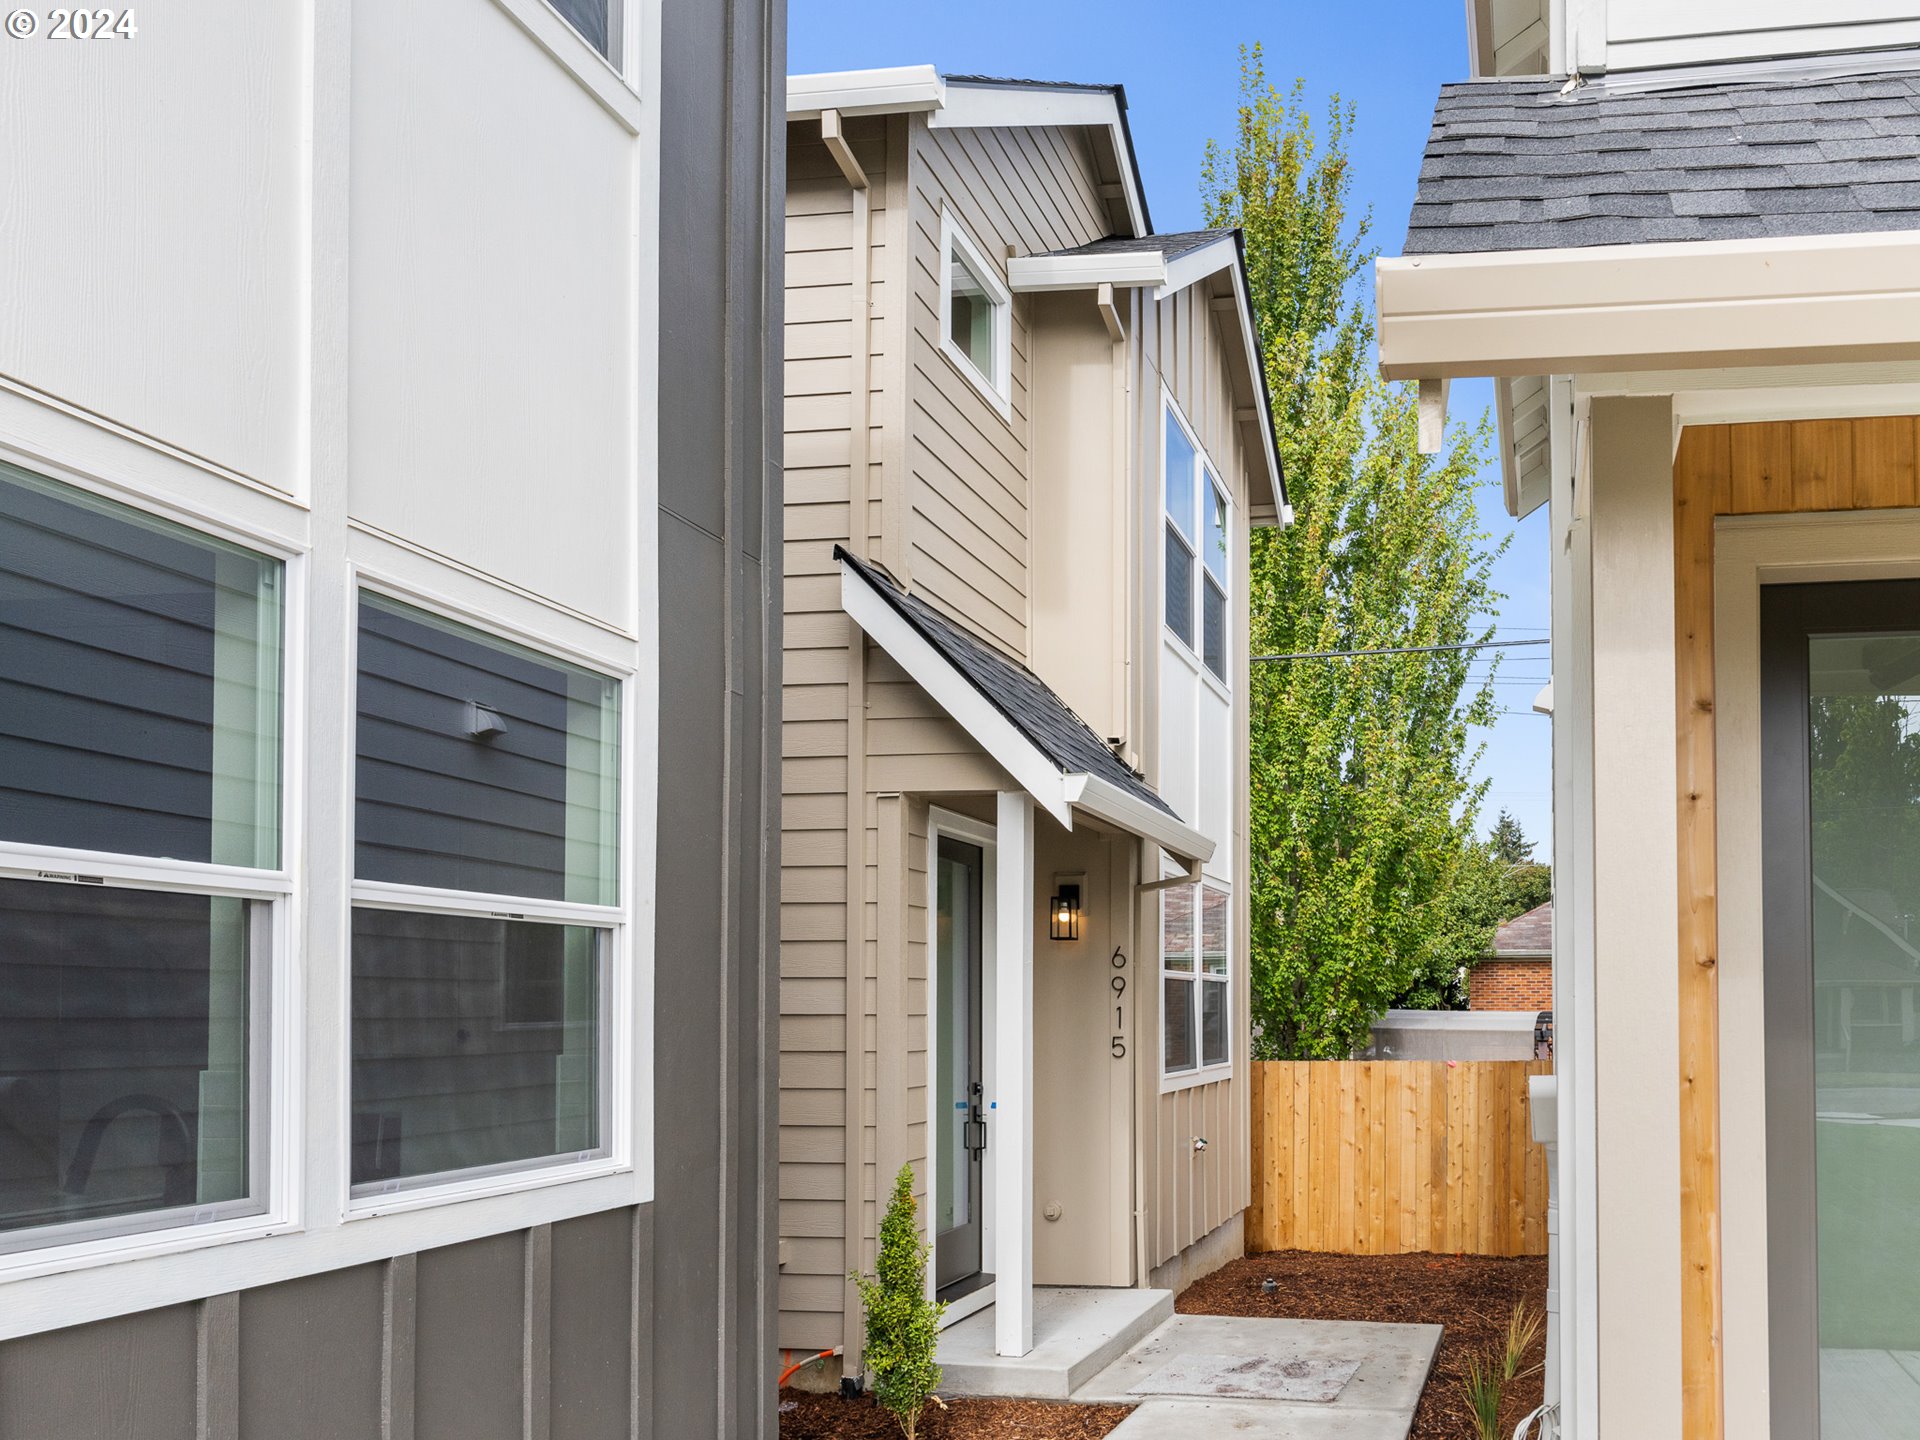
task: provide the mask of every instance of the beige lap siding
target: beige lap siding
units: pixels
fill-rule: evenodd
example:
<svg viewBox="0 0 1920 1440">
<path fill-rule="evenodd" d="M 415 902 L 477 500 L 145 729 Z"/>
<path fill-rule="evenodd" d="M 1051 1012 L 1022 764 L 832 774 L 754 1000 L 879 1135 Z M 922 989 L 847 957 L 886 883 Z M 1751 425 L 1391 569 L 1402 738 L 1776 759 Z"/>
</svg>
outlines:
<svg viewBox="0 0 1920 1440">
<path fill-rule="evenodd" d="M 908 571 L 915 590 L 1017 658 L 1027 658 L 1031 551 L 1028 377 L 1030 301 L 1015 296 L 1011 328 L 1010 418 L 983 395 L 942 349 L 940 222 L 944 205 L 984 254 L 1004 285 L 1006 256 L 1066 248 L 1104 237 L 1109 231 L 1091 146 L 1083 132 L 1050 129 L 936 130 L 916 116 L 910 124 L 913 163 L 905 241 L 911 299 L 906 336 L 906 438 L 900 495 L 910 517 L 904 536 L 894 536 L 885 558 Z"/>
<path fill-rule="evenodd" d="M 846 1272 L 858 1258 L 847 1246 L 846 1164 L 849 1145 L 847 1073 L 849 991 L 855 1017 L 863 1015 L 857 967 L 848 983 L 848 827 L 863 820 L 847 803 L 853 628 L 842 612 L 832 545 L 849 537 L 855 347 L 864 337 L 874 378 L 884 368 L 887 162 L 885 121 L 851 121 L 848 138 L 871 179 L 869 321 L 860 322 L 853 193 L 818 138 L 818 126 L 795 126 L 789 153 L 786 242 L 785 593 L 781 919 L 779 1222 L 782 1241 L 779 1342 L 793 1348 L 825 1348 L 842 1343 Z M 870 438 L 867 493 L 877 493 L 878 444 Z"/>
</svg>

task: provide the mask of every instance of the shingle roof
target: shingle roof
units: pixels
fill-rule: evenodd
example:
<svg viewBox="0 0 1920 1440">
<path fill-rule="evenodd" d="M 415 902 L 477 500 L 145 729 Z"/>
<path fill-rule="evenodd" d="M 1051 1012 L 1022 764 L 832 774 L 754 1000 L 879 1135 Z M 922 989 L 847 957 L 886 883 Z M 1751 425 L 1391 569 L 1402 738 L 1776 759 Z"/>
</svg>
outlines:
<svg viewBox="0 0 1920 1440">
<path fill-rule="evenodd" d="M 835 545 L 834 558 L 847 564 L 1055 766 L 1067 774 L 1091 774 L 1111 783 L 1167 815 L 1179 818 L 1151 787 L 1120 760 L 1093 729 L 1040 678 L 939 612 L 921 598 L 904 592 L 883 573 Z"/>
<path fill-rule="evenodd" d="M 1403 253 L 1410 255 L 1920 229 L 1920 72 L 1890 69 L 1878 73 L 1688 82 L 1669 88 L 1586 86 L 1562 97 L 1558 79 L 1471 81 L 1443 86 L 1437 105 Z"/>
<path fill-rule="evenodd" d="M 1491 949 L 1495 956 L 1520 958 L 1550 954 L 1552 949 L 1552 930 L 1553 906 L 1550 900 L 1502 924 L 1496 930 Z"/>
<path fill-rule="evenodd" d="M 1232 227 L 1184 232 L 1153 234 L 1136 237 L 1112 236 L 1082 245 L 1045 253 L 1056 256 L 1151 253 L 1161 253 L 1170 261 L 1222 240 L 1232 239 L 1236 233 Z"/>
</svg>

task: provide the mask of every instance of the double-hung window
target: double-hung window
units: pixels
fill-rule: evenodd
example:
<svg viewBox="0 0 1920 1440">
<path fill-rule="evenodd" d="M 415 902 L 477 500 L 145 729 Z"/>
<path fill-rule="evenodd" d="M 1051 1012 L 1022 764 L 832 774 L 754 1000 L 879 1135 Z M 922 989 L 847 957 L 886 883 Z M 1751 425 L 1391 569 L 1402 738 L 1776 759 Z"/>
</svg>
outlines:
<svg viewBox="0 0 1920 1440">
<path fill-rule="evenodd" d="M 1164 484 L 1165 510 L 1165 625 L 1222 685 L 1228 678 L 1229 595 L 1231 514 L 1226 494 L 1176 409 L 1170 403 L 1165 409 Z"/>
<path fill-rule="evenodd" d="M 1229 892 L 1210 881 L 1194 885 L 1177 886 L 1161 892 L 1162 919 L 1163 1071 L 1169 1077 L 1224 1067 L 1230 1062 L 1230 960 L 1231 908 Z"/>
<path fill-rule="evenodd" d="M 600 1159 L 609 1153 L 609 1015 L 622 915 L 619 879 L 620 689 L 616 679 L 364 590 L 359 597 L 355 867 L 351 970 L 351 1180 L 356 1196 Z"/>
<path fill-rule="evenodd" d="M 953 360 L 956 368 L 1004 413 L 1010 413 L 1012 297 L 989 262 L 951 213 L 943 211 L 941 235 L 941 304 L 942 350 Z"/>
<path fill-rule="evenodd" d="M 282 855 L 281 752 L 284 565 L 280 560 L 7 465 L 0 465 L 0 1252 L 231 1219 L 268 1208 L 268 986 L 291 882 Z"/>
</svg>

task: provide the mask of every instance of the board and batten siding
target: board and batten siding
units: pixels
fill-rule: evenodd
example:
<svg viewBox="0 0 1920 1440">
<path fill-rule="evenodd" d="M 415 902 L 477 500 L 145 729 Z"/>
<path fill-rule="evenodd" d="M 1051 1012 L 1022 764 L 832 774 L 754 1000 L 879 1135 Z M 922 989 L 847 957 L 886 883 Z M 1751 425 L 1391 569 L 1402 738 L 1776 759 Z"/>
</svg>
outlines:
<svg viewBox="0 0 1920 1440">
<path fill-rule="evenodd" d="M 1205 873 L 1231 884 L 1233 921 L 1231 1034 L 1236 1047 L 1229 1078 L 1161 1094 L 1156 1063 L 1141 1066 L 1150 1137 L 1144 1159 L 1151 1213 L 1146 1262 L 1151 1269 L 1165 1265 L 1239 1215 L 1250 1201 L 1248 1042 L 1250 1019 L 1247 955 L 1250 861 L 1244 807 L 1233 798 L 1248 794 L 1249 766 L 1245 703 L 1248 692 L 1247 563 L 1248 470 L 1254 431 L 1236 419 L 1237 402 L 1225 346 L 1239 343 L 1233 315 L 1218 309 L 1205 283 L 1157 300 L 1137 290 L 1132 308 L 1137 471 L 1146 478 L 1140 487 L 1140 575 L 1159 576 L 1163 543 L 1161 387 L 1173 396 L 1232 498 L 1233 564 L 1228 612 L 1233 616 L 1231 749 L 1212 778 L 1172 773 L 1172 736 L 1162 728 L 1163 603 L 1157 584 L 1142 586 L 1141 657 L 1147 682 L 1134 688 L 1149 777 L 1171 804 L 1219 844 Z M 1159 906 L 1148 896 L 1141 920 L 1142 950 L 1157 955 Z M 1153 1031 L 1157 1036 L 1159 988 L 1155 985 Z M 1200 1137 L 1209 1141 L 1205 1152 L 1193 1149 Z"/>
<path fill-rule="evenodd" d="M 976 244 L 1004 285 L 1006 257 L 1071 247 L 1105 237 L 1109 230 L 1091 145 L 1082 131 L 1059 129 L 936 129 L 914 116 L 907 221 L 907 289 L 911 296 L 907 345 L 906 507 L 912 514 L 902 556 L 916 591 L 1019 659 L 1027 658 L 1028 574 L 1031 558 L 1029 422 L 1030 305 L 1026 297 L 1014 297 L 1011 333 L 1010 416 L 1003 416 L 943 350 L 939 308 L 943 206 Z"/>
<path fill-rule="evenodd" d="M 613 1210 L 12 1341 L 0 1347 L 0 1434 L 11 1440 L 138 1440 L 159 1435 L 208 1439 L 361 1440 L 381 1436 L 431 1440 L 621 1440 L 650 1431 L 639 1398 L 651 1393 L 651 1210 L 642 1207 Z"/>
</svg>

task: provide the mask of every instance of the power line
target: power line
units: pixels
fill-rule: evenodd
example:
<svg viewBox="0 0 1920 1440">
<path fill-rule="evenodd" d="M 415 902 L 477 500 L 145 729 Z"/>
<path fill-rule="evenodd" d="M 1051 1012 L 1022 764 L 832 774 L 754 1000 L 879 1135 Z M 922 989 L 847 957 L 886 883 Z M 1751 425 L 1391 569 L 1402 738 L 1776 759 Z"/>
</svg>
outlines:
<svg viewBox="0 0 1920 1440">
<path fill-rule="evenodd" d="M 1495 648 L 1502 649 L 1523 646 L 1546 645 L 1552 643 L 1547 637 L 1538 639 L 1496 640 L 1442 645 L 1291 653 L 1250 656 L 1250 661 L 1259 662 L 1437 653 Z"/>
</svg>

